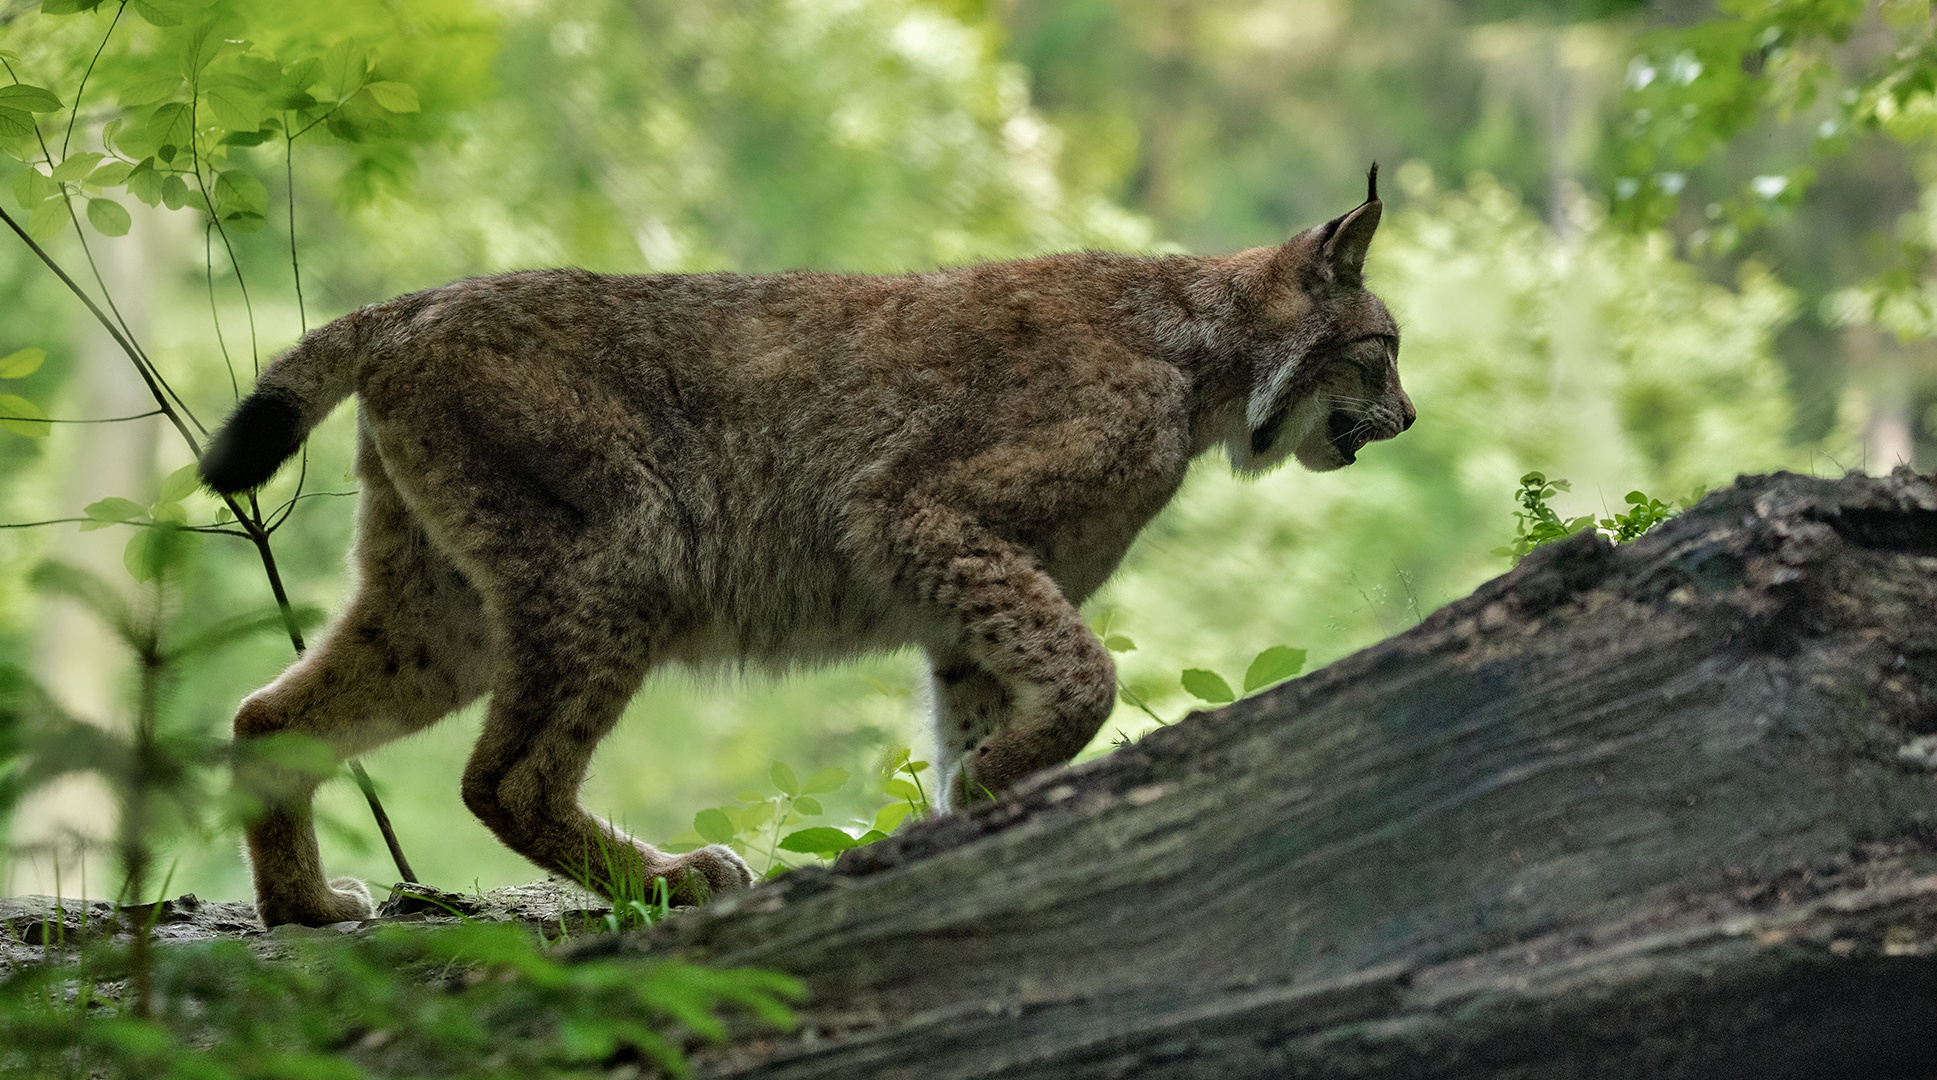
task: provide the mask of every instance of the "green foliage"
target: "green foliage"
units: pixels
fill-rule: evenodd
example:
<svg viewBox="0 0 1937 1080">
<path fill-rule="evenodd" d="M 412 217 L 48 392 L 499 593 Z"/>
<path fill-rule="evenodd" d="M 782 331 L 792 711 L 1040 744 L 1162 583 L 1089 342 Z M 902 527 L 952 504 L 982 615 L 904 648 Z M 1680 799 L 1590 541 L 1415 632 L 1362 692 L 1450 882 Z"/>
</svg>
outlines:
<svg viewBox="0 0 1937 1080">
<path fill-rule="evenodd" d="M 28 438 L 45 438 L 52 430 L 45 412 L 26 398 L 11 394 L 0 394 L 0 428 Z M 40 369 L 46 357 L 45 350 L 31 347 L 21 349 L 0 358 L 0 379 L 19 379 L 28 377 Z"/>
<path fill-rule="evenodd" d="M 825 813 L 818 797 L 842 790 L 852 778 L 848 770 L 837 767 L 822 768 L 802 783 L 790 767 L 776 760 L 769 769 L 769 778 L 776 795 L 753 790 L 741 791 L 735 804 L 702 810 L 694 816 L 693 828 L 661 846 L 667 851 L 687 852 L 706 844 L 725 844 L 746 858 L 764 854 L 769 878 L 794 867 L 780 858 L 781 851 L 830 859 L 845 850 L 882 840 L 910 817 L 924 818 L 932 811 L 919 775 L 930 767 L 928 762 L 911 760 L 907 747 L 891 748 L 878 773 L 886 801 L 867 819 L 854 821 L 854 830 L 831 826 L 792 827 Z"/>
<path fill-rule="evenodd" d="M 155 956 L 156 1014 L 143 1020 L 96 987 L 130 973 L 126 951 L 95 946 L 78 967 L 64 963 L 25 965 L 0 986 L 0 1072 L 20 1077 L 87 1076 L 134 1079 L 269 1080 L 273 1078 L 490 1077 L 516 1078 L 596 1075 L 628 1062 L 689 1076 L 679 1033 L 715 1042 L 726 1037 L 725 1012 L 744 1014 L 764 1026 L 786 1029 L 794 1023 L 789 1003 L 804 996 L 800 982 L 781 974 L 638 959 L 563 963 L 547 953 L 539 937 L 521 926 L 483 924 L 436 929 L 389 926 L 349 938 L 295 939 L 269 958 L 236 941 L 170 947 Z"/>
<path fill-rule="evenodd" d="M 1494 554 L 1512 558 L 1517 562 L 1537 546 L 1567 537 L 1586 529 L 1598 528 L 1615 543 L 1623 543 L 1636 539 L 1677 512 L 1667 504 L 1638 490 L 1629 492 L 1625 497 L 1626 510 L 1597 519 L 1591 514 L 1563 520 L 1548 504 L 1557 493 L 1572 490 L 1569 481 L 1559 479 L 1550 480 L 1542 472 L 1532 471 L 1522 477 L 1517 499 L 1522 509 L 1515 512 L 1516 537 L 1509 545 L 1494 549 Z"/>
</svg>

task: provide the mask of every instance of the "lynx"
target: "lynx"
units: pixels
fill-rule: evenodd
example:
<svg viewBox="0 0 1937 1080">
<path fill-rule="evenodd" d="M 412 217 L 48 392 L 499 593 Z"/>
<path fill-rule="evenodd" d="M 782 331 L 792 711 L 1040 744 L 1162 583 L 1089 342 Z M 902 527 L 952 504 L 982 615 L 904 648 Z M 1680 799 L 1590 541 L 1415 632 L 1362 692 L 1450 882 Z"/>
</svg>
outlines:
<svg viewBox="0 0 1937 1080">
<path fill-rule="evenodd" d="M 621 874 L 667 878 L 679 903 L 749 886 L 754 875 L 726 846 L 670 856 L 585 813 L 576 797 L 593 752 L 650 669 L 667 664 L 787 667 L 913 644 L 931 664 L 938 762 L 954 807 L 1072 758 L 1098 732 L 1116 697 L 1113 661 L 1078 613 L 1204 451 L 1223 446 L 1237 471 L 1253 475 L 1293 457 L 1310 470 L 1335 470 L 1412 425 L 1416 411 L 1398 381 L 1396 322 L 1362 283 L 1362 264 L 1381 215 L 1374 166 L 1363 205 L 1282 244 L 1214 258 L 1073 253 L 894 277 L 812 273 L 607 276 L 566 268 L 469 279 L 361 309 L 311 333 L 268 368 L 210 446 L 201 473 L 214 491 L 237 494 L 263 484 L 344 397 L 359 397 L 357 469 L 361 484 L 354 597 L 323 643 L 241 704 L 233 726 L 239 742 L 292 732 L 323 740 L 343 759 L 427 726 L 488 692 L 488 718 L 461 780 L 464 804 L 509 846 L 541 867 L 613 890 Z M 308 809 L 317 777 L 257 764 L 238 777 L 267 807 L 246 833 L 260 915 L 266 923 L 325 924 L 371 914 L 362 882 L 325 878 Z"/>
</svg>

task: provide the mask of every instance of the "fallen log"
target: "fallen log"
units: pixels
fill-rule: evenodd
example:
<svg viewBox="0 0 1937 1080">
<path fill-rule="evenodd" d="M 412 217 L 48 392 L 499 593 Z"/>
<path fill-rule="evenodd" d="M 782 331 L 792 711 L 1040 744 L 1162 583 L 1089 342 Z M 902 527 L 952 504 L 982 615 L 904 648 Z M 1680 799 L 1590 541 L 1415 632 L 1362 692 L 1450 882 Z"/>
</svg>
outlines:
<svg viewBox="0 0 1937 1080">
<path fill-rule="evenodd" d="M 1931 1077 L 1937 1066 L 1937 499 L 1929 479 L 1901 470 L 1887 478 L 1747 477 L 1634 543 L 1615 548 L 1591 532 L 1539 548 L 1512 571 L 1398 636 L 1262 695 L 1163 729 L 1098 761 L 1038 777 L 1003 802 L 922 826 L 625 939 L 586 944 L 790 971 L 811 989 L 798 1030 L 698 1051 L 699 1075 L 717 1077 L 1251 1077 L 1396 1078 Z"/>
</svg>

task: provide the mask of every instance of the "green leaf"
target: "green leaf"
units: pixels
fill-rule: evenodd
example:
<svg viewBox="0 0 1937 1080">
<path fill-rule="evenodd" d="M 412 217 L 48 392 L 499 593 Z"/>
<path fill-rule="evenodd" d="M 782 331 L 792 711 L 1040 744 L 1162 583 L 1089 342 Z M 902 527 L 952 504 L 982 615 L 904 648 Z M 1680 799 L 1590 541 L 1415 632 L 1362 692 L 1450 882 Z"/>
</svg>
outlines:
<svg viewBox="0 0 1937 1080">
<path fill-rule="evenodd" d="M 254 133 L 261 125 L 264 103 L 262 95 L 234 84 L 222 84 L 209 87 L 202 92 L 202 99 L 216 122 L 233 131 Z"/>
<path fill-rule="evenodd" d="M 179 75 L 169 74 L 139 79 L 123 86 L 118 102 L 124 107 L 133 108 L 152 104 L 170 99 L 182 86 L 183 80 Z"/>
<path fill-rule="evenodd" d="M 1104 638 L 1105 648 L 1112 652 L 1124 652 L 1135 651 L 1137 647 L 1132 639 L 1125 635 L 1113 634 Z"/>
<path fill-rule="evenodd" d="M 80 526 L 83 532 L 107 525 L 127 521 L 147 521 L 147 513 L 141 505 L 129 499 L 118 497 L 108 497 L 88 505 L 83 512 L 91 521 Z"/>
<path fill-rule="evenodd" d="M 160 147 L 180 147 L 188 145 L 192 137 L 190 108 L 188 103 L 170 101 L 154 106 L 143 127 L 150 144 Z"/>
<path fill-rule="evenodd" d="M 760 793 L 750 789 L 746 789 L 736 794 L 735 798 L 739 801 L 745 803 L 754 803 L 762 801 L 765 797 Z"/>
<path fill-rule="evenodd" d="M 186 508 L 179 501 L 158 501 L 148 509 L 149 516 L 156 521 L 186 526 L 187 522 Z"/>
<path fill-rule="evenodd" d="M 904 770 L 911 775 L 918 774 L 930 767 L 930 763 L 926 761 L 918 761 L 909 762 L 904 766 Z"/>
<path fill-rule="evenodd" d="M 47 200 L 60 194 L 61 187 L 46 174 L 35 168 L 30 167 L 17 174 L 12 186 L 16 200 L 22 208 L 31 211 Z"/>
<path fill-rule="evenodd" d="M 1235 700 L 1235 695 L 1226 681 L 1215 672 L 1203 669 L 1187 669 L 1182 672 L 1180 681 L 1184 689 L 1191 694 L 1205 701 L 1215 704 L 1229 703 Z"/>
<path fill-rule="evenodd" d="M 0 418 L 0 427 L 23 437 L 34 438 L 46 437 L 51 432 L 51 425 L 45 422 L 47 414 L 33 403 L 19 396 L 0 394 Z"/>
<path fill-rule="evenodd" d="M 58 235 L 66 226 L 71 216 L 66 203 L 59 199 L 50 199 L 41 204 L 29 215 L 28 232 L 35 240 L 44 242 Z"/>
<path fill-rule="evenodd" d="M 76 181 L 88 174 L 105 155 L 98 152 L 87 151 L 72 154 L 52 171 L 51 179 L 58 182 Z"/>
<path fill-rule="evenodd" d="M 124 235 L 131 229 L 131 217 L 128 211 L 113 199 L 102 197 L 88 199 L 87 216 L 91 224 L 105 236 L 116 237 Z"/>
<path fill-rule="evenodd" d="M 794 773 L 788 766 L 781 762 L 775 761 L 770 770 L 770 778 L 775 787 L 783 793 L 789 796 L 798 796 L 800 792 L 800 786 Z"/>
<path fill-rule="evenodd" d="M 118 186 L 125 183 L 133 168 L 129 163 L 118 161 L 110 161 L 91 172 L 85 179 L 86 184 L 99 188 Z"/>
<path fill-rule="evenodd" d="M 23 378 L 32 374 L 42 366 L 47 355 L 44 349 L 29 346 L 0 358 L 0 378 L 12 379 Z"/>
<path fill-rule="evenodd" d="M 18 138 L 30 135 L 34 132 L 35 127 L 31 114 L 14 108 L 0 107 L 0 136 Z"/>
<path fill-rule="evenodd" d="M 306 91 L 315 84 L 322 75 L 323 63 L 321 58 L 311 56 L 292 63 L 283 69 L 280 78 L 282 88 L 288 91 L 297 92 Z"/>
<path fill-rule="evenodd" d="M 913 812 L 913 807 L 908 801 L 898 801 L 884 805 L 876 814 L 873 824 L 873 830 L 885 833 L 892 833 L 909 814 Z"/>
<path fill-rule="evenodd" d="M 812 775 L 801 787 L 801 794 L 806 795 L 828 793 L 838 790 L 846 784 L 851 775 L 847 770 L 837 767 L 829 767 L 821 770 Z"/>
<path fill-rule="evenodd" d="M 211 17 L 200 21 L 184 35 L 181 57 L 181 74 L 186 78 L 193 78 L 217 58 L 225 44 L 217 28 L 217 20 Z"/>
<path fill-rule="evenodd" d="M 737 831 L 732 822 L 722 808 L 714 808 L 700 811 L 694 818 L 694 828 L 701 838 L 709 843 L 726 843 L 734 839 Z"/>
<path fill-rule="evenodd" d="M 160 540 L 161 530 L 154 528 L 144 528 L 134 531 L 124 548 L 123 563 L 129 574 L 139 583 L 146 583 L 160 576 L 164 569 L 168 552 L 165 541 Z"/>
<path fill-rule="evenodd" d="M 132 0 L 129 6 L 146 21 L 157 27 L 170 27 L 180 25 L 183 20 L 184 6 L 176 0 Z"/>
<path fill-rule="evenodd" d="M 242 170 L 227 170 L 217 176 L 213 189 L 213 194 L 218 212 L 226 216 L 232 213 L 247 213 L 260 214 L 266 209 L 267 191 L 263 183 L 252 174 Z"/>
<path fill-rule="evenodd" d="M 147 205 L 154 206 L 160 203 L 163 195 L 164 175 L 154 169 L 151 158 L 140 162 L 131 170 L 125 181 L 126 190 Z"/>
<path fill-rule="evenodd" d="M 197 464 L 188 464 L 170 473 L 161 483 L 157 502 L 177 502 L 195 492 L 201 486 Z"/>
<path fill-rule="evenodd" d="M 855 839 L 844 831 L 836 828 L 823 826 L 810 828 L 791 833 L 781 839 L 778 846 L 786 851 L 824 856 L 832 856 L 857 845 Z"/>
<path fill-rule="evenodd" d="M 161 200 L 170 210 L 179 209 L 188 203 L 190 193 L 180 175 L 170 173 L 162 179 L 160 187 Z"/>
<path fill-rule="evenodd" d="M 265 214 L 253 212 L 235 212 L 223 215 L 223 220 L 228 223 L 230 231 L 242 233 L 250 233 L 260 231 L 266 227 L 267 221 Z"/>
<path fill-rule="evenodd" d="M 63 108 L 59 98 L 46 89 L 26 84 L 17 83 L 0 87 L 0 106 L 33 113 L 57 112 Z"/>
<path fill-rule="evenodd" d="M 800 814 L 808 816 L 818 816 L 824 813 L 821 803 L 816 799 L 803 795 L 793 801 L 793 809 Z"/>
<path fill-rule="evenodd" d="M 1307 650 L 1280 645 L 1265 649 L 1256 656 L 1247 669 L 1243 680 L 1244 692 L 1248 694 L 1258 689 L 1294 676 L 1301 671 L 1307 656 Z"/>
<path fill-rule="evenodd" d="M 391 81 L 378 81 L 367 84 L 364 88 L 382 109 L 394 113 L 415 113 L 420 111 L 419 100 L 415 89 L 406 83 Z"/>
<path fill-rule="evenodd" d="M 897 778 L 889 778 L 884 785 L 884 789 L 887 795 L 894 798 L 915 802 L 921 801 L 922 797 L 920 790 L 913 783 Z"/>
<path fill-rule="evenodd" d="M 320 77 L 324 88 L 332 101 L 340 101 L 349 97 L 362 87 L 369 71 L 368 53 L 348 40 L 333 45 L 322 58 Z"/>
</svg>

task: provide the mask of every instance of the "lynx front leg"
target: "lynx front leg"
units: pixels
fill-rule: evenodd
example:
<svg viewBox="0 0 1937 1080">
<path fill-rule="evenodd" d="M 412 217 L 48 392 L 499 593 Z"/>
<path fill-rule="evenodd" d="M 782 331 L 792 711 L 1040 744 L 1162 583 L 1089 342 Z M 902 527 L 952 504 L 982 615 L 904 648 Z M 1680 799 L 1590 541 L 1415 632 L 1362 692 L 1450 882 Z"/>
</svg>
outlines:
<svg viewBox="0 0 1937 1080">
<path fill-rule="evenodd" d="M 943 623 L 945 637 L 930 647 L 937 704 L 938 761 L 949 777 L 947 804 L 952 809 L 1003 791 L 1037 770 L 1067 762 L 1087 744 L 1109 716 L 1114 701 L 1115 671 L 1111 657 L 1055 583 L 1026 551 L 949 512 L 930 508 L 905 518 L 904 542 L 915 561 L 913 580 L 922 601 Z"/>
<path fill-rule="evenodd" d="M 679 856 L 668 855 L 584 811 L 577 797 L 597 742 L 613 727 L 647 667 L 638 633 L 615 633 L 617 620 L 592 617 L 563 605 L 532 605 L 553 617 L 529 620 L 507 635 L 485 730 L 464 773 L 462 792 L 466 805 L 512 849 L 544 868 L 616 897 L 629 881 L 642 884 L 665 877 L 675 904 L 703 903 L 710 895 L 746 888 L 755 879 L 749 867 L 728 848 L 716 844 Z M 595 647 L 573 649 L 571 642 L 597 642 Z M 586 623 L 598 626 L 599 634 L 586 634 Z"/>
</svg>

